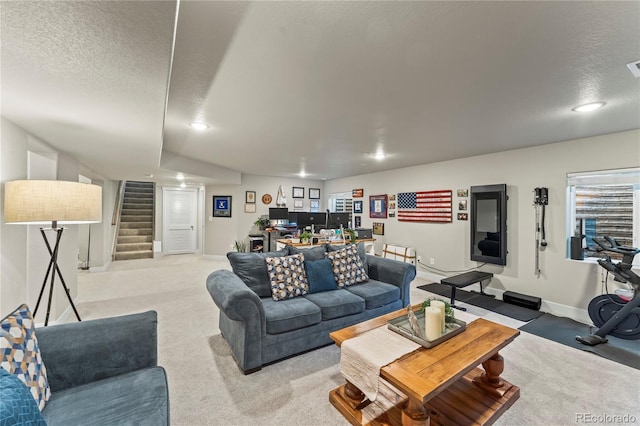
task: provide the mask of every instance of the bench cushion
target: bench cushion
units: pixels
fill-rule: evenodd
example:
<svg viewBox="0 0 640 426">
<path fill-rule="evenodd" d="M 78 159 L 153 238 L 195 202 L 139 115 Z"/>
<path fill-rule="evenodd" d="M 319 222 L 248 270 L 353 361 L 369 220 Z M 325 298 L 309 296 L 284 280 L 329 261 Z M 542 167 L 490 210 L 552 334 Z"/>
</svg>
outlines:
<svg viewBox="0 0 640 426">
<path fill-rule="evenodd" d="M 329 320 L 359 313 L 364 311 L 365 307 L 365 300 L 354 294 L 342 289 L 331 291 L 306 295 L 304 297 L 319 307 L 322 313 L 322 320 Z"/>
<path fill-rule="evenodd" d="M 47 423 L 51 425 L 137 425 L 169 425 L 169 401 L 167 381 L 165 372 L 162 367 L 156 366 L 70 388 L 57 392 L 53 392 L 42 413 Z"/>
<path fill-rule="evenodd" d="M 400 289 L 396 286 L 378 281 L 374 280 L 370 280 L 369 282 L 350 286 L 346 288 L 348 291 L 353 293 L 365 300 L 366 305 L 366 309 L 373 309 L 392 303 L 400 298 Z"/>
<path fill-rule="evenodd" d="M 271 298 L 262 298 L 261 300 L 265 311 L 266 327 L 267 334 L 277 334 L 295 330 L 316 324 L 322 320 L 320 308 L 316 305 L 302 297 L 289 299 L 280 301 L 275 301 Z"/>
</svg>

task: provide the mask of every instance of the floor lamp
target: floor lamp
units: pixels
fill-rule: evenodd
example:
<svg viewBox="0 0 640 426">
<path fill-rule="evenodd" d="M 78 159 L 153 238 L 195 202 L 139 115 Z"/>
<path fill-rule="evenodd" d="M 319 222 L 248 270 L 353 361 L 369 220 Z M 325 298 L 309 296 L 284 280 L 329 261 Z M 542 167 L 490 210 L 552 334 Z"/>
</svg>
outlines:
<svg viewBox="0 0 640 426">
<path fill-rule="evenodd" d="M 102 218 L 102 188 L 96 185 L 67 181 L 35 180 L 18 180 L 5 183 L 4 214 L 4 221 L 8 224 L 43 225 L 51 225 L 50 229 L 41 226 L 40 231 L 50 256 L 50 260 L 47 269 L 33 314 L 35 318 L 50 275 L 50 285 L 46 316 L 44 326 L 48 325 L 53 293 L 55 278 L 57 274 L 77 319 L 81 321 L 57 262 L 60 242 L 65 225 L 71 224 L 98 223 Z M 48 229 L 56 233 L 55 244 L 52 248 L 46 236 Z"/>
</svg>

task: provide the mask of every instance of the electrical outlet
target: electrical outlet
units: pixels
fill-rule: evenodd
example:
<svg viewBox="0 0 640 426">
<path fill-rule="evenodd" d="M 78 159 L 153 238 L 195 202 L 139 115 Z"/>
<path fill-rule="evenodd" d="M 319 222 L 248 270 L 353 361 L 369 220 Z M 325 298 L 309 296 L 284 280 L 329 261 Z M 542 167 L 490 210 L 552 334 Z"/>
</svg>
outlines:
<svg viewBox="0 0 640 426">
<path fill-rule="evenodd" d="M 422 259 L 421 256 L 417 256 L 417 261 L 420 262 L 421 262 Z"/>
<path fill-rule="evenodd" d="M 432 256 L 432 258 L 430 258 L 430 265 L 434 265 L 435 264 L 435 260 Z"/>
</svg>

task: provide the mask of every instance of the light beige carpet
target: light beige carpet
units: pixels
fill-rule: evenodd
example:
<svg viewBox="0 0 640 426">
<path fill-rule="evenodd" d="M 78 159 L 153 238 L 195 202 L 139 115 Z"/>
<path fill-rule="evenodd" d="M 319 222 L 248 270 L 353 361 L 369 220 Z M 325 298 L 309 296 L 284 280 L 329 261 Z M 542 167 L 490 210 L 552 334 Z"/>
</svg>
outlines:
<svg viewBox="0 0 640 426">
<path fill-rule="evenodd" d="M 79 278 L 78 309 L 83 320 L 154 310 L 159 314 L 159 362 L 167 371 L 170 390 L 171 420 L 173 425 L 342 425 L 347 423 L 328 401 L 328 392 L 343 383 L 339 370 L 339 348 L 329 346 L 264 367 L 261 371 L 245 376 L 239 371 L 218 328 L 218 310 L 206 290 L 205 281 L 209 273 L 220 268 L 230 269 L 226 259 L 213 260 L 193 255 L 181 255 L 149 259 L 114 262 L 108 272 L 98 273 L 81 272 Z M 585 423 L 587 416 L 634 416 L 636 424 L 640 424 L 640 376 L 638 370 L 524 332 L 500 353 L 505 357 L 504 378 L 522 388 L 520 399 L 498 420 L 497 425 L 564 425 Z M 469 313 L 516 328 L 524 323 L 467 305 Z M 428 282 L 418 278 L 412 284 L 411 301 L 418 304 L 430 294 L 415 287 Z M 626 424 L 613 417 L 603 424 Z"/>
</svg>

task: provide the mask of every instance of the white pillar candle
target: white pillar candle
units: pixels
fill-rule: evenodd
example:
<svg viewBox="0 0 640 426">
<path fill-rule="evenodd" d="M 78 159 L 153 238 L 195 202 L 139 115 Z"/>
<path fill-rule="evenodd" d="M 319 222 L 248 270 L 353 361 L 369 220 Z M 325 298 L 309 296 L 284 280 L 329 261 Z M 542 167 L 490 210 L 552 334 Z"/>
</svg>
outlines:
<svg viewBox="0 0 640 426">
<path fill-rule="evenodd" d="M 446 306 L 444 302 L 439 300 L 433 300 L 430 302 L 430 306 L 440 309 L 441 313 L 442 324 L 441 325 L 441 332 L 444 333 L 445 331 L 445 310 Z"/>
<path fill-rule="evenodd" d="M 431 341 L 435 340 L 441 336 L 441 313 L 439 308 L 429 306 L 425 308 L 425 335 L 427 340 Z"/>
</svg>

